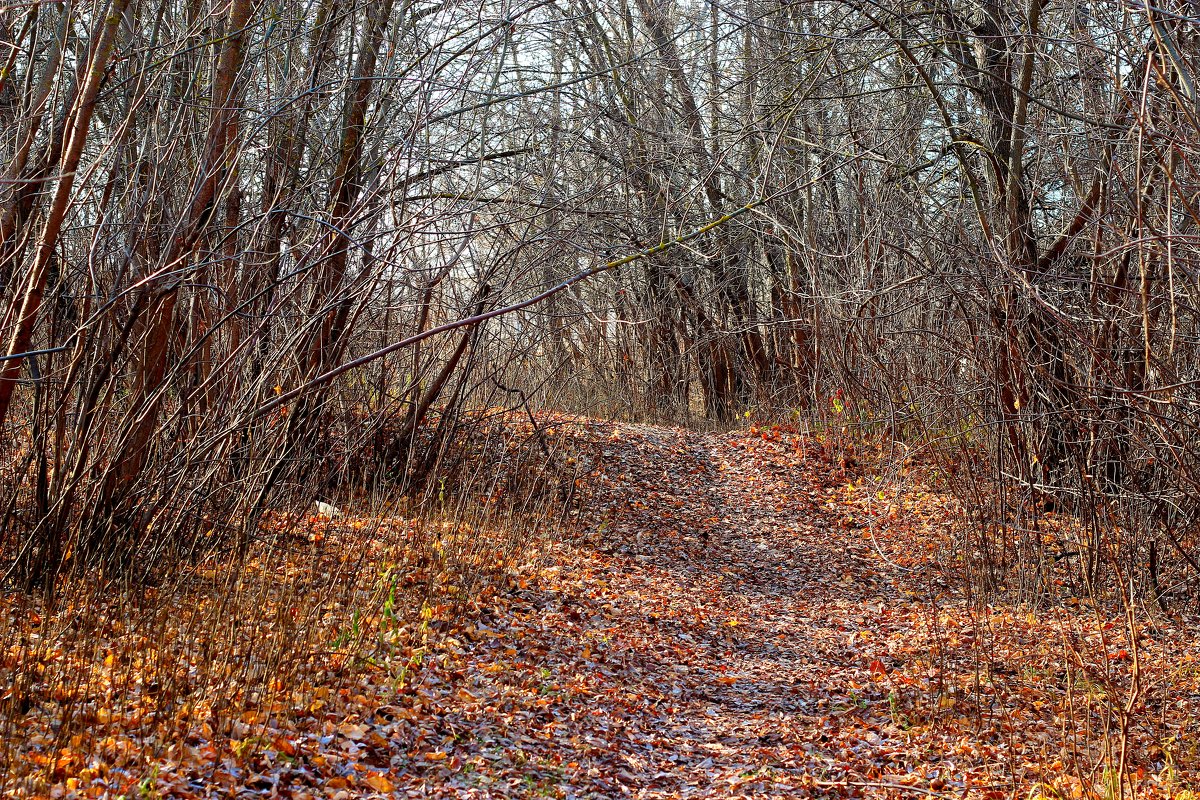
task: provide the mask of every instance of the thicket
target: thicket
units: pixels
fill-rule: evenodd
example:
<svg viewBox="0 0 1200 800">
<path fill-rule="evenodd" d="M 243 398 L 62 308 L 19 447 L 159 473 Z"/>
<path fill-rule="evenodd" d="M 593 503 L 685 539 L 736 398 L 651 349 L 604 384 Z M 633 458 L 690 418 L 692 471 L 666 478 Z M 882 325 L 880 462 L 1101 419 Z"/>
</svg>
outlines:
<svg viewBox="0 0 1200 800">
<path fill-rule="evenodd" d="M 887 437 L 938 458 L 972 516 L 962 532 L 963 574 L 983 593 L 1007 588 L 1032 601 L 1054 590 L 1047 577 L 1066 564 L 1075 591 L 1122 594 L 1168 608 L 1199 601 L 1198 325 L 1197 10 L 1193 3 L 744 0 L 740 2 L 333 2 L 70 0 L 0 7 L 0 495 L 0 546 L 6 587 L 49 599 L 64 586 L 164 587 L 191 565 L 251 558 L 274 545 L 269 520 L 356 497 L 445 499 L 448 462 L 492 409 L 559 409 L 693 424 L 786 413 Z M 536 434 L 525 443 L 533 461 L 553 458 Z"/>
</svg>

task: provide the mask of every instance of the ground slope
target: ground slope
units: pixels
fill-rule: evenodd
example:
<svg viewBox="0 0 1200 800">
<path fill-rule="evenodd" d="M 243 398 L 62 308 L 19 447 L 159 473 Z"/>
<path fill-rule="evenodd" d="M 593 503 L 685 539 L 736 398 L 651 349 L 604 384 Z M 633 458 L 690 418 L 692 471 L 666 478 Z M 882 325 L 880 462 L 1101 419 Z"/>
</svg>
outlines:
<svg viewBox="0 0 1200 800">
<path fill-rule="evenodd" d="M 902 479 L 865 479 L 847 450 L 777 427 L 720 433 L 549 418 L 578 473 L 572 531 L 534 546 L 535 559 L 473 603 L 469 615 L 431 607 L 417 641 L 410 629 L 359 668 L 334 658 L 291 713 L 247 712 L 226 739 L 203 727 L 147 768 L 130 755 L 121 767 L 89 762 L 60 768 L 57 795 L 104 795 L 127 785 L 144 796 L 409 797 L 795 797 L 802 796 L 1075 797 L 1117 795 L 1112 768 L 1124 758 L 1128 787 L 1140 796 L 1183 796 L 1196 762 L 1195 702 L 1199 674 L 1186 619 L 1139 622 L 1130 638 L 1120 617 L 1066 602 L 1038 611 L 999 606 L 971 608 L 943 578 L 933 556 L 945 558 L 954 506 Z"/>
</svg>

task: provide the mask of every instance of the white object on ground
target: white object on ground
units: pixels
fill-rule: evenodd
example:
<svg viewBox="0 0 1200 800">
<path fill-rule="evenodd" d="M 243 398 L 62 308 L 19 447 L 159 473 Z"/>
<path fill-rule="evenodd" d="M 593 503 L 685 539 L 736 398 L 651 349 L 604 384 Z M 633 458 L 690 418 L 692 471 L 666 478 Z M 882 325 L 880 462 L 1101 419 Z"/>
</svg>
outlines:
<svg viewBox="0 0 1200 800">
<path fill-rule="evenodd" d="M 318 514 L 331 518 L 334 518 L 342 516 L 343 512 L 335 506 L 321 501 L 316 501 L 315 504 Z"/>
</svg>

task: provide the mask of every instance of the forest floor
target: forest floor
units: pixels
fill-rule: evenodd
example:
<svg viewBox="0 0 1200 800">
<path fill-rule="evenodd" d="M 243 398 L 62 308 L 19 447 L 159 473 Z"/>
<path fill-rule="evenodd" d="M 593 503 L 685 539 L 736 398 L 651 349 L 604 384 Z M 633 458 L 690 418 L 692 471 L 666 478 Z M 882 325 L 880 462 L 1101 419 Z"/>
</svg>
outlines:
<svg viewBox="0 0 1200 800">
<path fill-rule="evenodd" d="M 198 738 L 164 756 L 128 796 L 426 797 L 531 797 L 602 798 L 864 796 L 988 797 L 1186 796 L 1196 762 L 1199 661 L 1185 618 L 1134 621 L 1133 630 L 1119 613 L 1070 599 L 1040 608 L 971 605 L 941 577 L 952 546 L 953 503 L 899 473 L 887 481 L 864 478 L 850 456 L 797 433 L 771 428 L 707 434 L 640 425 L 559 421 L 571 426 L 583 469 L 575 535 L 537 543 L 535 560 L 464 615 L 445 622 L 418 661 L 406 650 L 403 682 L 385 659 L 317 690 L 323 700 L 286 721 L 263 717 L 224 745 Z M 92 762 L 61 772 L 55 796 L 114 793 L 117 773 Z M 1124 788 L 1116 777 L 1123 753 Z"/>
</svg>

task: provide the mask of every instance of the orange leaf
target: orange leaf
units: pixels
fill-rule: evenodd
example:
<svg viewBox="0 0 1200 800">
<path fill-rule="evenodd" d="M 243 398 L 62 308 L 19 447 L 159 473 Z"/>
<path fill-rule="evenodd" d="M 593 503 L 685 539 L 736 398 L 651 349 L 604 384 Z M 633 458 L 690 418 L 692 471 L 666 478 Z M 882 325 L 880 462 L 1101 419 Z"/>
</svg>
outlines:
<svg viewBox="0 0 1200 800">
<path fill-rule="evenodd" d="M 372 773 L 364 779 L 364 782 L 374 790 L 381 793 L 389 793 L 393 791 L 394 787 L 390 780 L 380 773 Z"/>
</svg>

